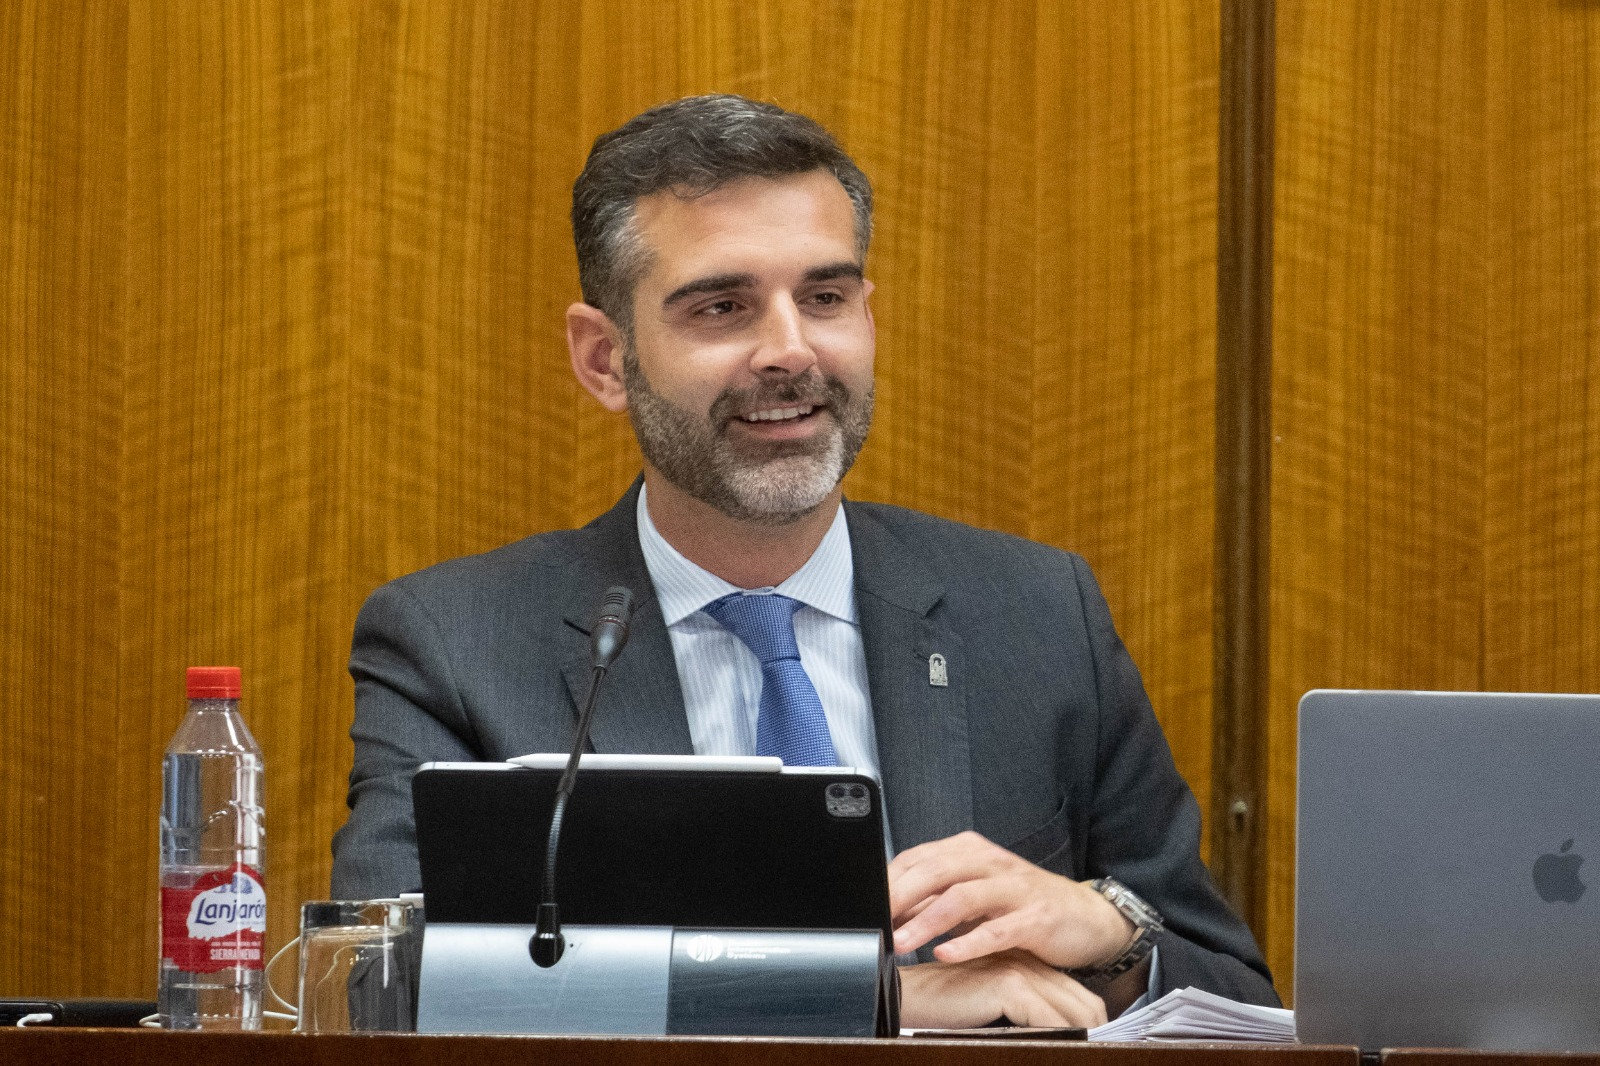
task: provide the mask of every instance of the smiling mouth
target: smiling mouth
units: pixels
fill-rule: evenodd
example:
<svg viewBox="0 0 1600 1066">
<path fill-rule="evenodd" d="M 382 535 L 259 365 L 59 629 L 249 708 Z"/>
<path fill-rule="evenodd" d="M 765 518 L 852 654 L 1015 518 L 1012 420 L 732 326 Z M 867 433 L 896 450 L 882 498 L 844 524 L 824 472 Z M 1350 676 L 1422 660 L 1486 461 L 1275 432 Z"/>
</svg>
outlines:
<svg viewBox="0 0 1600 1066">
<path fill-rule="evenodd" d="M 812 414 L 816 409 L 815 405 L 801 405 L 797 406 L 770 409 L 758 411 L 740 416 L 740 420 L 746 423 L 781 422 L 798 420 Z"/>
</svg>

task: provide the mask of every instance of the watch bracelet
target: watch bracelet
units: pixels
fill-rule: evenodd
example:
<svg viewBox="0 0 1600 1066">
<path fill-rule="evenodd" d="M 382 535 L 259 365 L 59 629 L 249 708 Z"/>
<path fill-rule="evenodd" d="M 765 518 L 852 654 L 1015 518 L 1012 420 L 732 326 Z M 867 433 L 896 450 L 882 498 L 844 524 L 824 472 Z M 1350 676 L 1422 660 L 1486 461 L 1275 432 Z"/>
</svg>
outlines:
<svg viewBox="0 0 1600 1066">
<path fill-rule="evenodd" d="M 1103 897 L 1135 926 L 1134 936 L 1115 956 L 1098 965 L 1066 969 L 1064 973 L 1089 986 L 1103 986 L 1141 963 L 1154 950 L 1156 935 L 1165 927 L 1158 912 L 1124 885 L 1112 878 L 1096 878 L 1088 885 Z"/>
</svg>

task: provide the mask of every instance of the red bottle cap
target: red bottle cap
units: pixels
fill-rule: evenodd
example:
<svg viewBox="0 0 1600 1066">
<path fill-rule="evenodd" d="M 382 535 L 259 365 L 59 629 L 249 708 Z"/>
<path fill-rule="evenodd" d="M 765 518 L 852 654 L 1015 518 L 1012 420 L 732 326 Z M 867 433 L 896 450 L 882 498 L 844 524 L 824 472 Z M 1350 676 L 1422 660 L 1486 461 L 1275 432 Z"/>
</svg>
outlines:
<svg viewBox="0 0 1600 1066">
<path fill-rule="evenodd" d="M 224 666 L 220 667 L 191 667 L 187 669 L 186 682 L 188 699 L 239 699 L 241 694 L 241 671 L 239 667 Z"/>
</svg>

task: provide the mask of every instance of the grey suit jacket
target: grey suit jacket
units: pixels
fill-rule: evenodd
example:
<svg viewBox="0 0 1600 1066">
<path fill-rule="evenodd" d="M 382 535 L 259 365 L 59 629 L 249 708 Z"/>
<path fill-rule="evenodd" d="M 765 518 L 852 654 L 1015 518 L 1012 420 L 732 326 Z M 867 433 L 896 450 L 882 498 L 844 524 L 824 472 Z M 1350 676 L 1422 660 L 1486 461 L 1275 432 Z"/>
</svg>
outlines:
<svg viewBox="0 0 1600 1066">
<path fill-rule="evenodd" d="M 1168 924 L 1160 939 L 1162 991 L 1194 984 L 1240 1000 L 1276 1004 L 1267 969 L 1247 928 L 1230 912 L 1199 859 L 1199 807 L 1181 777 L 1089 567 L 1074 554 L 890 506 L 846 503 L 887 815 L 896 847 L 903 849 L 972 828 L 1040 866 L 1074 878 L 1114 875 L 1158 908 Z M 593 723 L 592 749 L 599 752 L 693 753 L 669 638 L 637 540 L 634 486 L 614 508 L 582 529 L 537 535 L 479 556 L 452 560 L 387 584 L 370 596 L 357 621 L 350 668 L 357 686 L 349 820 L 335 837 L 332 892 L 337 899 L 387 896 L 419 886 L 409 779 L 421 761 L 502 760 L 534 751 L 567 751 L 590 670 L 587 633 L 596 603 L 611 584 L 631 587 L 638 603 L 628 648 L 611 670 Z M 948 687 L 930 686 L 928 659 L 935 652 L 947 660 Z"/>
</svg>

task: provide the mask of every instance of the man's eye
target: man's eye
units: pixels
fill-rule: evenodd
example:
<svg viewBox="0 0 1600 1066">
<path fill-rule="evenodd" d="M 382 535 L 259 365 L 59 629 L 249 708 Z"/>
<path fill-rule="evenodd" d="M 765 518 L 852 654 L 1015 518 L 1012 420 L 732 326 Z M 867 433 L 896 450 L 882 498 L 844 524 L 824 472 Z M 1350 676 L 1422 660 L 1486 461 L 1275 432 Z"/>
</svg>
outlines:
<svg viewBox="0 0 1600 1066">
<path fill-rule="evenodd" d="M 815 294 L 813 301 L 824 306 L 833 306 L 844 302 L 844 298 L 842 294 L 835 292 L 823 292 Z"/>
<path fill-rule="evenodd" d="M 702 308 L 700 314 L 716 317 L 731 314 L 737 309 L 737 303 L 731 299 L 717 301 Z"/>
</svg>

